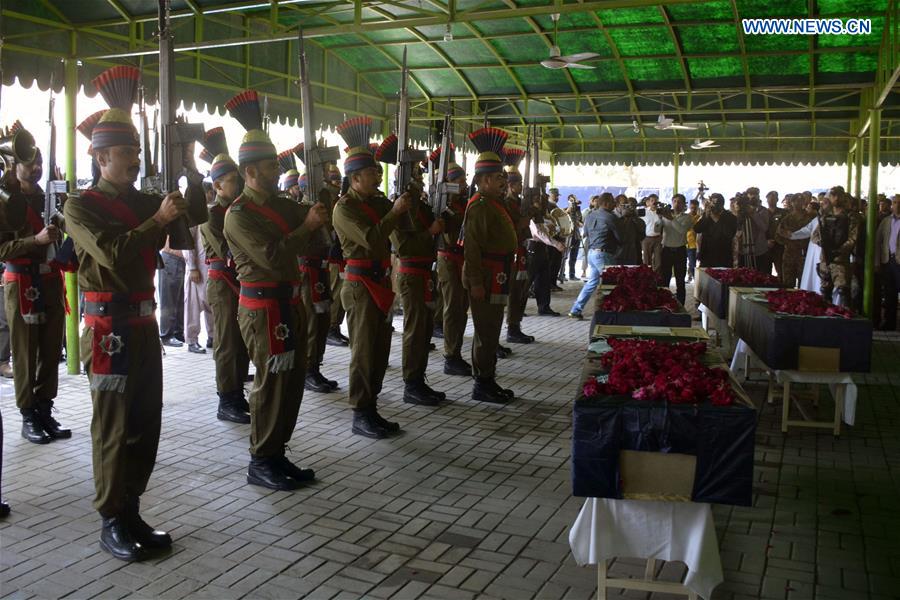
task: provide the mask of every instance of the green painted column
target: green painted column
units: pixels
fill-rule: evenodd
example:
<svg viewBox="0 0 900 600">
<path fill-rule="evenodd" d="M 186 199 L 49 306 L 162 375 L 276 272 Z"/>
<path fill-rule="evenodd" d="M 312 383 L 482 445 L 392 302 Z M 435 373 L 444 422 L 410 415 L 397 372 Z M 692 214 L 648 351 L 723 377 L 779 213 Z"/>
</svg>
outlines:
<svg viewBox="0 0 900 600">
<path fill-rule="evenodd" d="M 680 156 L 677 151 L 674 155 L 674 162 L 673 160 L 674 168 L 674 182 L 673 195 L 679 193 L 679 176 Z"/>
<path fill-rule="evenodd" d="M 873 319 L 878 316 L 875 312 L 874 282 L 875 266 L 875 236 L 877 225 L 877 213 L 878 173 L 880 161 L 880 127 L 881 109 L 872 109 L 869 130 L 869 176 L 868 203 L 866 215 L 866 237 L 863 304 L 865 316 Z"/>
<path fill-rule="evenodd" d="M 853 195 L 858 198 L 862 197 L 861 188 L 863 160 L 864 156 L 863 143 L 863 139 L 857 139 L 856 149 L 854 154 L 855 160 L 855 178 Z M 850 191 L 848 188 L 848 194 Z"/>
<path fill-rule="evenodd" d="M 550 187 L 556 187 L 555 178 L 555 155 L 551 154 L 550 159 Z"/>
<path fill-rule="evenodd" d="M 852 187 L 853 163 L 853 153 L 848 151 L 847 158 L 847 176 L 846 189 L 849 194 Z"/>
<path fill-rule="evenodd" d="M 78 73 L 76 60 L 68 58 L 65 62 L 65 124 L 66 174 L 70 189 L 76 189 L 77 185 L 76 168 L 76 111 L 78 88 Z M 70 309 L 66 316 L 66 340 L 67 372 L 71 375 L 76 375 L 80 373 L 79 328 L 79 298 L 77 278 L 77 273 L 66 273 L 65 277 L 67 305 Z"/>
</svg>

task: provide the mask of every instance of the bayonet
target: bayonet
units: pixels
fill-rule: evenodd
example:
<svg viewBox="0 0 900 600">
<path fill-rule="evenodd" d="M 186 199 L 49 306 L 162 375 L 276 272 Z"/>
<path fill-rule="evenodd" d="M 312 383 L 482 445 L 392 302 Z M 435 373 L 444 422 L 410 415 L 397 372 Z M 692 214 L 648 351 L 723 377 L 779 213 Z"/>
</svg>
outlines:
<svg viewBox="0 0 900 600">
<path fill-rule="evenodd" d="M 47 150 L 46 165 L 45 202 L 43 219 L 45 227 L 53 224 L 57 217 L 60 194 L 68 193 L 68 181 L 57 180 L 56 173 L 57 168 L 56 157 L 56 131 L 54 114 L 55 110 L 54 86 L 54 74 L 51 70 L 50 80 L 48 116 L 49 136 Z M 60 242 L 56 242 L 47 246 L 47 261 L 52 260 L 56 255 Z"/>
<path fill-rule="evenodd" d="M 421 191 L 413 182 L 413 170 L 416 163 L 425 159 L 427 153 L 409 148 L 408 127 L 408 112 L 409 108 L 408 95 L 408 82 L 407 49 L 404 45 L 401 74 L 401 84 L 398 111 L 398 124 L 397 128 L 398 150 L 397 165 L 395 171 L 395 180 L 394 191 L 397 197 L 409 191 L 413 196 L 421 195 Z M 408 211 L 410 226 L 414 228 L 413 211 Z M 413 201 L 421 199 L 414 196 Z"/>
</svg>

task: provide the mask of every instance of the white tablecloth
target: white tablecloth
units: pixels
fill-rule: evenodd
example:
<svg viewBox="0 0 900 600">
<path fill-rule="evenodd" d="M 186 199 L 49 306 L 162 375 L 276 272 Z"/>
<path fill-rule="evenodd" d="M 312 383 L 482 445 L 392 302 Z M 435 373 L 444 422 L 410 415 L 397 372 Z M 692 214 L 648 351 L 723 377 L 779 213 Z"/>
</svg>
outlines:
<svg viewBox="0 0 900 600">
<path fill-rule="evenodd" d="M 827 384 L 834 398 L 836 395 L 836 387 L 839 383 L 845 385 L 844 401 L 842 419 L 845 424 L 852 426 L 855 422 L 855 414 L 858 392 L 857 386 L 852 378 L 852 374 L 840 372 L 835 373 L 821 372 L 781 371 L 776 369 L 773 373 L 777 382 L 782 384 L 788 381 L 792 383 L 808 383 Z M 738 380 L 746 377 L 745 366 L 749 357 L 753 357 L 751 349 L 739 338 L 731 365 L 731 371 Z"/>
<path fill-rule="evenodd" d="M 712 512 L 709 504 L 700 503 L 588 498 L 570 531 L 569 540 L 574 557 L 579 565 L 593 564 L 616 557 L 625 557 L 684 562 L 689 569 L 683 585 L 707 600 L 716 586 L 723 581 L 723 576 Z"/>
</svg>

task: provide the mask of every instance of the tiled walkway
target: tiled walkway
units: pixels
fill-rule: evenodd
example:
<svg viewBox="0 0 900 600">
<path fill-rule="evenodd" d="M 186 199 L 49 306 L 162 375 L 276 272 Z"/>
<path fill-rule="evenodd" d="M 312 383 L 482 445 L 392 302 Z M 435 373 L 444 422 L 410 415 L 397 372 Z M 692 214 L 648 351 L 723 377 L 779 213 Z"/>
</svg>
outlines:
<svg viewBox="0 0 900 600">
<path fill-rule="evenodd" d="M 571 496 L 569 474 L 571 404 L 589 324 L 561 318 L 526 318 L 524 325 L 541 343 L 514 347 L 515 356 L 500 362 L 501 382 L 522 397 L 503 409 L 470 401 L 470 380 L 442 375 L 440 355 L 432 353 L 428 382 L 454 400 L 437 410 L 402 404 L 399 333 L 395 333 L 388 379 L 381 397 L 384 415 L 401 422 L 406 434 L 384 442 L 351 436 L 345 394 L 306 394 L 289 456 L 316 470 L 319 482 L 295 493 L 271 492 L 245 484 L 249 427 L 216 421 L 212 358 L 172 349 L 164 361 L 166 387 L 162 437 L 156 469 L 143 502 L 146 520 L 171 532 L 176 541 L 172 553 L 141 564 L 123 564 L 98 549 L 99 518 L 91 508 L 90 401 L 84 376 L 61 376 L 59 420 L 74 430 L 73 439 L 39 447 L 22 440 L 9 381 L 1 383 L 5 433 L 3 492 L 15 512 L 0 524 L 0 595 L 12 597 L 265 598 L 588 598 L 595 594 L 595 570 L 574 565 L 566 538 L 582 501 Z M 779 433 L 774 407 L 763 407 L 757 440 L 756 490 L 753 508 L 715 507 L 725 579 L 713 598 L 884 599 L 900 597 L 900 368 L 898 341 L 875 344 L 876 370 L 861 391 L 856 425 L 836 441 L 826 431 Z M 325 375 L 346 385 L 347 349 L 327 348 Z M 553 300 L 556 310 L 567 311 L 579 285 L 573 282 Z M 643 574 L 642 561 L 617 561 L 610 574 Z M 663 578 L 679 577 L 683 567 L 663 565 Z M 747 387 L 758 402 L 764 390 L 752 385 Z M 622 597 L 645 598 L 646 594 L 632 592 Z"/>
</svg>

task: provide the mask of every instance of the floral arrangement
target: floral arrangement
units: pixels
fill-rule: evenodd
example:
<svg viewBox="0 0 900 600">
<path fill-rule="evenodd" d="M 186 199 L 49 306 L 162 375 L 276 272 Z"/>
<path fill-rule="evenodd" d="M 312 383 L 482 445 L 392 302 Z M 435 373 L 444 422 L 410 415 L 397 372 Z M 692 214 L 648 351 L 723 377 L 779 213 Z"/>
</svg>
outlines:
<svg viewBox="0 0 900 600">
<path fill-rule="evenodd" d="M 724 284 L 736 286 L 780 285 L 780 281 L 770 274 L 766 274 L 754 269 L 743 267 L 738 268 L 710 269 L 706 271 L 708 275 Z"/>
<path fill-rule="evenodd" d="M 846 318 L 852 318 L 853 314 L 851 310 L 829 303 L 820 295 L 813 292 L 800 290 L 776 290 L 765 293 L 769 309 L 775 312 L 795 315 L 810 316 L 822 316 Z"/>
<path fill-rule="evenodd" d="M 638 266 L 614 266 L 605 268 L 601 274 L 602 284 L 617 285 L 630 280 L 640 279 L 642 281 L 653 281 L 655 287 L 661 283 L 658 274 L 650 267 L 646 265 L 640 265 Z"/>
<path fill-rule="evenodd" d="M 724 406 L 731 405 L 735 397 L 727 372 L 723 369 L 706 367 L 700 360 L 706 351 L 705 342 L 666 343 L 653 340 L 621 339 L 613 338 L 607 341 L 612 349 L 601 356 L 600 364 L 608 374 L 603 382 L 592 376 L 583 384 L 583 395 L 588 398 L 604 395 L 629 395 L 636 400 L 661 400 L 678 404 L 695 404 L 709 399 L 713 405 Z"/>
</svg>

